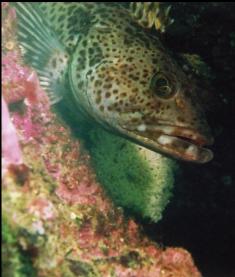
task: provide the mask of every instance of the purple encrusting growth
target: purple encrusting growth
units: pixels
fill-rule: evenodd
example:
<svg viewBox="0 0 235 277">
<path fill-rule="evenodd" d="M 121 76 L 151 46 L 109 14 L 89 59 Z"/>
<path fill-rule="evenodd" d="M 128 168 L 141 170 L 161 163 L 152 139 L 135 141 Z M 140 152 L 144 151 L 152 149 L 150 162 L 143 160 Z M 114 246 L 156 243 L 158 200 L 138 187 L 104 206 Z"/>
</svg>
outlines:
<svg viewBox="0 0 235 277">
<path fill-rule="evenodd" d="M 15 128 L 11 121 L 7 105 L 3 97 L 2 100 L 2 144 L 3 142 L 2 153 L 3 173 L 5 171 L 9 164 L 21 164 L 22 162 L 22 155 L 19 144 L 18 139 Z"/>
</svg>

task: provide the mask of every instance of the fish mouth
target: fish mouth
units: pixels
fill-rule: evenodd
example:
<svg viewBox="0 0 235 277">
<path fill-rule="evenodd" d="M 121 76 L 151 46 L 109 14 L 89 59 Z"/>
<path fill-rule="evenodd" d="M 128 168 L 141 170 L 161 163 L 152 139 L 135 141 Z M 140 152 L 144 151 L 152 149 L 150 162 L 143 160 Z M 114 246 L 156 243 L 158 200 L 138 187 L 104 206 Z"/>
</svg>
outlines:
<svg viewBox="0 0 235 277">
<path fill-rule="evenodd" d="M 190 128 L 181 127 L 177 126 L 165 125 L 159 125 L 155 126 L 151 125 L 142 124 L 137 126 L 129 128 L 122 126 L 128 136 L 138 143 L 149 149 L 166 155 L 178 159 L 192 162 L 201 163 L 205 163 L 210 161 L 213 157 L 213 152 L 202 146 L 213 144 L 213 140 L 212 136 L 208 135 L 204 135 L 197 131 Z"/>
</svg>

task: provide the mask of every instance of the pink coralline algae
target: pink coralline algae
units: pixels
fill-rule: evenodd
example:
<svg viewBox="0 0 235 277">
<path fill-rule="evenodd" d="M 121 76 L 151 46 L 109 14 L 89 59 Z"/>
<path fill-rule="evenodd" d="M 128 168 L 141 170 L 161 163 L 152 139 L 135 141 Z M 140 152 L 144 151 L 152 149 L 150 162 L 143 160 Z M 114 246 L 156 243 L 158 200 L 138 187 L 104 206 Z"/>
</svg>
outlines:
<svg viewBox="0 0 235 277">
<path fill-rule="evenodd" d="M 32 230 L 36 233 L 40 235 L 42 235 L 46 232 L 45 231 L 42 221 L 39 220 L 32 223 Z"/>
<path fill-rule="evenodd" d="M 36 112 L 42 112 L 42 118 L 47 108 L 49 111 L 49 104 L 46 96 L 40 87 L 36 73 L 25 66 L 18 63 L 19 57 L 19 53 L 16 51 L 11 51 L 4 55 L 2 59 L 2 94 L 3 92 L 2 101 L 2 141 L 3 145 L 2 149 L 3 171 L 5 171 L 10 164 L 22 164 L 22 158 L 19 144 L 19 140 L 28 140 L 40 133 L 41 126 L 33 119 L 32 114 Z M 17 112 L 9 114 L 8 104 L 16 104 L 22 101 L 21 107 L 23 107 L 23 111 L 19 110 Z M 16 132 L 15 125 L 21 126 L 21 131 Z M 37 97 L 40 97 L 40 104 L 37 100 Z M 46 124 L 46 119 L 43 120 Z M 41 111 L 43 106 L 43 112 Z"/>
<path fill-rule="evenodd" d="M 1 2 L 1 7 L 4 8 L 5 8 L 9 5 L 8 2 Z"/>
<path fill-rule="evenodd" d="M 14 124 L 21 127 L 21 134 L 25 140 L 29 140 L 33 137 L 39 136 L 47 123 L 49 119 L 47 118 L 46 111 L 49 110 L 49 103 L 46 95 L 44 91 L 40 88 L 39 83 L 37 76 L 33 71 L 28 75 L 24 75 L 18 84 L 17 81 L 11 81 L 11 84 L 14 84 L 12 90 L 9 90 L 9 94 L 6 95 L 9 104 L 15 103 L 20 99 L 25 101 L 21 105 L 21 109 L 12 114 L 12 119 Z M 20 90 L 14 90 L 15 87 L 20 88 Z M 24 91 L 22 88 L 22 84 L 24 84 Z M 40 101 L 36 99 L 40 97 Z M 43 122 L 45 124 L 39 124 Z"/>
<path fill-rule="evenodd" d="M 22 155 L 16 130 L 10 118 L 10 116 L 7 105 L 6 104 L 4 98 L 2 98 L 2 154 L 3 170 L 7 168 L 10 164 L 21 164 L 22 162 Z"/>
<path fill-rule="evenodd" d="M 100 188 L 95 182 L 94 177 L 91 173 L 88 167 L 84 165 L 78 165 L 77 168 L 73 174 L 69 179 L 67 178 L 68 174 L 66 174 L 66 172 L 61 173 L 59 177 L 60 185 L 56 191 L 56 194 L 64 201 L 68 203 L 75 204 L 75 203 L 80 204 L 94 204 L 96 201 L 96 194 L 100 189 Z M 74 160 L 72 159 L 71 158 L 70 163 Z M 70 168 L 69 166 L 68 169 Z"/>
<path fill-rule="evenodd" d="M 84 204 L 95 203 L 95 197 L 96 193 L 99 188 L 91 185 L 89 183 L 83 182 L 71 189 L 69 187 L 62 183 L 58 189 L 56 190 L 56 194 L 63 200 L 68 203 L 74 204 L 75 203 Z"/>
<path fill-rule="evenodd" d="M 41 118 L 46 122 L 45 110 L 49 110 L 49 103 L 46 95 L 42 89 L 40 88 L 38 79 L 36 74 L 31 70 L 27 67 L 18 63 L 19 57 L 19 52 L 15 51 L 11 51 L 4 55 L 3 54 L 2 65 L 2 90 L 4 99 L 7 104 L 16 104 L 20 102 L 23 103 L 19 104 L 21 108 L 16 113 L 12 114 L 12 119 L 14 124 L 22 127 L 22 134 L 24 138 L 29 140 L 31 137 L 35 136 L 40 133 L 39 128 L 41 128 L 37 121 L 38 119 L 33 118 L 33 113 L 41 113 Z M 40 101 L 37 99 L 40 98 Z"/>
<path fill-rule="evenodd" d="M 51 220 L 55 219 L 56 215 L 54 207 L 52 203 L 46 199 L 41 198 L 37 198 L 33 200 L 28 209 L 28 211 L 36 216 L 37 216 L 43 220 Z"/>
<path fill-rule="evenodd" d="M 173 270 L 174 268 L 175 275 L 173 276 L 178 277 L 188 277 L 191 270 L 193 273 L 193 267 L 189 268 L 191 269 L 189 270 L 182 271 L 182 268 L 186 269 L 187 267 L 191 262 L 192 258 L 190 254 L 186 251 L 184 249 L 178 248 L 169 248 L 165 250 L 161 257 L 162 259 L 161 261 L 164 267 L 165 268 L 169 271 Z M 194 275 L 195 273 L 196 275 L 196 270 L 194 270 Z M 165 276 L 172 276 L 169 274 Z"/>
<path fill-rule="evenodd" d="M 33 94 L 35 90 L 32 83 L 28 79 L 32 71 L 28 68 L 17 63 L 19 59 L 19 53 L 16 51 L 12 51 L 2 56 L 2 76 L 5 76 L 2 80 L 2 85 L 3 95 L 7 103 L 14 103 L 25 99 L 27 94 Z"/>
</svg>

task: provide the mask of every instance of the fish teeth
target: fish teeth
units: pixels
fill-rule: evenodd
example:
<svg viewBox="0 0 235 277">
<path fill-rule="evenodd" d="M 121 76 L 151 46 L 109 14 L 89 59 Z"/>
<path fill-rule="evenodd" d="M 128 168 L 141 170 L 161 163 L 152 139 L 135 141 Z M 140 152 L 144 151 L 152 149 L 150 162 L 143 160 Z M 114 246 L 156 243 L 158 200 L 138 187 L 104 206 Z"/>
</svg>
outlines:
<svg viewBox="0 0 235 277">
<path fill-rule="evenodd" d="M 145 124 L 141 124 L 137 126 L 137 130 L 141 132 L 142 132 L 146 131 L 146 127 L 147 128 Z"/>
<path fill-rule="evenodd" d="M 174 127 L 168 126 L 159 126 L 149 125 L 147 126 L 148 130 L 155 131 L 164 131 L 164 133 L 169 135 L 173 134 L 173 133 L 175 129 Z"/>
<path fill-rule="evenodd" d="M 172 143 L 174 139 L 175 138 L 170 137 L 166 135 L 160 135 L 157 139 L 158 142 L 162 145 L 172 144 Z"/>
<path fill-rule="evenodd" d="M 186 150 L 186 154 L 189 155 L 196 155 L 198 151 L 198 147 L 194 145 L 189 145 L 189 146 Z"/>
</svg>

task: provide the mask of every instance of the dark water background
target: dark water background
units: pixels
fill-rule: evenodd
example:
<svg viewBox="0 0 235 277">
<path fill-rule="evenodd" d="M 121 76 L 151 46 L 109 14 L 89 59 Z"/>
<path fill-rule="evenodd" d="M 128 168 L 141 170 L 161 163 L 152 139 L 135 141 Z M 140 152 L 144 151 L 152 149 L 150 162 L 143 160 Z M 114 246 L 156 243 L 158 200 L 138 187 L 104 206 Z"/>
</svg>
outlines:
<svg viewBox="0 0 235 277">
<path fill-rule="evenodd" d="M 173 199 L 165 211 L 162 220 L 156 224 L 141 222 L 144 230 L 153 240 L 166 246 L 177 246 L 184 247 L 191 252 L 196 264 L 201 271 L 204 277 L 230 277 L 235 276 L 235 157 L 235 3 L 205 2 L 196 2 L 192 3 L 180 3 L 172 4 L 172 14 L 175 22 L 162 37 L 166 44 L 172 51 L 180 53 L 192 53 L 200 55 L 211 69 L 212 78 L 209 86 L 210 90 L 207 106 L 207 116 L 215 137 L 215 143 L 211 148 L 214 152 L 215 157 L 211 162 L 205 165 L 196 165 L 181 163 L 181 172 L 178 177 L 175 186 Z"/>
</svg>

